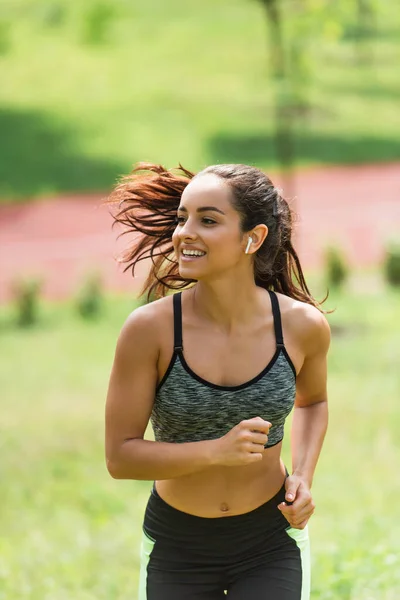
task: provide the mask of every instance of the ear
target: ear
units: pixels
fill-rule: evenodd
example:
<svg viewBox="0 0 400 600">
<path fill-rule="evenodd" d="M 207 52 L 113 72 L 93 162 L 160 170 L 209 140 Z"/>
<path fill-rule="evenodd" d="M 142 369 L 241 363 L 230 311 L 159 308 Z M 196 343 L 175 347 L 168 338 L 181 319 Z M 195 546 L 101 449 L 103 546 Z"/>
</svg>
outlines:
<svg viewBox="0 0 400 600">
<path fill-rule="evenodd" d="M 268 227 L 264 224 L 259 224 L 250 231 L 245 234 L 244 239 L 246 244 L 249 237 L 252 237 L 252 242 L 249 248 L 248 254 L 253 254 L 257 252 L 257 251 L 262 245 L 266 238 L 268 234 Z"/>
</svg>

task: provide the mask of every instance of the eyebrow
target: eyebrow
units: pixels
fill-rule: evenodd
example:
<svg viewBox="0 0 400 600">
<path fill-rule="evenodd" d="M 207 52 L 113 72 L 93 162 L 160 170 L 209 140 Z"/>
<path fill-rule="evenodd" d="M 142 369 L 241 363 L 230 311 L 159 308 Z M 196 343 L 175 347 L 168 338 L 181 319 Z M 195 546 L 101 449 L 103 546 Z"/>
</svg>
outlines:
<svg viewBox="0 0 400 600">
<path fill-rule="evenodd" d="M 216 207 L 210 206 L 205 206 L 197 208 L 196 212 L 199 213 L 207 212 L 212 211 L 217 212 L 223 215 L 227 215 L 224 212 Z M 188 212 L 186 208 L 184 206 L 180 206 L 179 208 L 178 206 L 178 210 L 182 212 Z"/>
</svg>

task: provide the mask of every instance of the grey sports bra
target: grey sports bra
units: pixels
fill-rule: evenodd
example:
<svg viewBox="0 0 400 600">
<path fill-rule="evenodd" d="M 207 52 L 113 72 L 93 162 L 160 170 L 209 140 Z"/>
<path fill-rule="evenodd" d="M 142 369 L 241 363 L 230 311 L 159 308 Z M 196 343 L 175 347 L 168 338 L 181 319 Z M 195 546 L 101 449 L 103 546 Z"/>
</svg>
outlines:
<svg viewBox="0 0 400 600">
<path fill-rule="evenodd" d="M 272 423 L 269 433 L 267 447 L 277 445 L 283 438 L 285 420 L 293 408 L 296 388 L 296 371 L 284 345 L 279 304 L 276 293 L 269 291 L 273 313 L 276 344 L 276 351 L 270 362 L 257 376 L 246 382 L 236 386 L 222 386 L 214 384 L 202 378 L 192 371 L 184 358 L 182 340 L 182 314 L 181 293 L 176 293 L 173 297 L 174 323 L 174 352 L 167 370 L 157 389 L 151 416 L 151 420 L 156 441 L 179 443 L 216 439 L 223 436 L 241 421 L 258 416 Z"/>
</svg>

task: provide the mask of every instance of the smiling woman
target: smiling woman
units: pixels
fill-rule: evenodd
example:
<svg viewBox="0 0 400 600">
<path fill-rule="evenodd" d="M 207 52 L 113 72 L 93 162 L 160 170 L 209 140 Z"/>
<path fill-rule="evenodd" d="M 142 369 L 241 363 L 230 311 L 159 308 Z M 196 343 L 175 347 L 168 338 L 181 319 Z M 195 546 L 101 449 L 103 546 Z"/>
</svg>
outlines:
<svg viewBox="0 0 400 600">
<path fill-rule="evenodd" d="M 133 277 L 138 262 L 150 258 L 153 266 L 143 288 L 150 297 L 154 291 L 164 296 L 168 289 L 177 290 L 190 286 L 194 281 L 181 276 L 172 239 L 177 224 L 183 223 L 187 217 L 187 209 L 181 202 L 183 192 L 190 183 L 194 185 L 201 176 L 204 206 L 200 208 L 204 223 L 213 226 L 217 213 L 224 214 L 220 207 L 209 206 L 210 193 L 217 189 L 224 195 L 222 182 L 230 182 L 229 194 L 225 194 L 232 215 L 232 204 L 242 232 L 250 231 L 254 225 L 265 222 L 268 227 L 268 235 L 265 243 L 260 246 L 257 253 L 253 253 L 255 277 L 256 284 L 266 288 L 271 287 L 292 297 L 315 306 L 320 306 L 311 295 L 305 281 L 298 257 L 291 243 L 292 215 L 288 204 L 268 177 L 256 168 L 243 165 L 218 165 L 208 167 L 196 175 L 182 167 L 170 172 L 160 165 L 142 162 L 127 176 L 123 178 L 110 196 L 109 201 L 111 205 L 118 207 L 114 214 L 115 221 L 122 225 L 126 233 L 135 232 L 141 233 L 140 241 L 126 250 L 120 260 L 126 264 L 125 270 L 131 269 Z M 203 215 L 211 209 L 213 214 Z M 205 176 L 214 175 L 213 179 Z"/>
<path fill-rule="evenodd" d="M 106 410 L 106 456 L 109 472 L 114 478 L 155 480 L 144 516 L 139 600 L 181 600 L 193 597 L 210 600 L 243 600 L 255 593 L 260 600 L 308 600 L 310 591 L 309 553 L 307 522 L 315 509 L 310 490 L 327 425 L 326 358 L 329 345 L 329 326 L 307 287 L 296 252 L 291 244 L 291 213 L 287 203 L 264 172 L 245 165 L 219 165 L 206 168 L 195 176 L 181 167 L 176 173 L 157 165 L 142 164 L 118 185 L 109 200 L 117 205 L 115 221 L 140 234 L 122 258 L 134 272 L 137 262 L 150 257 L 153 264 L 144 291 L 160 293 L 160 299 L 134 311 L 128 318 L 119 337 L 109 385 Z M 291 475 L 280 458 L 285 421 L 294 406 Z M 149 420 L 154 428 L 155 441 L 143 440 Z M 185 291 L 163 298 L 169 289 Z"/>
</svg>

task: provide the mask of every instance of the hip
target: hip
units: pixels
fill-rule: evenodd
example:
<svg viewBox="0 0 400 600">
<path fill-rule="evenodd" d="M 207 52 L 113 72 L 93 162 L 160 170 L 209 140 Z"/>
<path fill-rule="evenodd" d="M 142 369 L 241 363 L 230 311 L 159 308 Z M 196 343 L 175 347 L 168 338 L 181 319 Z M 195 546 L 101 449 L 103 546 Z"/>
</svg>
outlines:
<svg viewBox="0 0 400 600">
<path fill-rule="evenodd" d="M 284 484 L 275 495 L 262 505 L 251 511 L 238 515 L 216 518 L 201 517 L 189 514 L 176 509 L 165 502 L 159 495 L 155 487 L 152 491 L 146 509 L 144 518 L 143 529 L 146 536 L 166 549 L 176 552 L 180 549 L 186 557 L 190 554 L 198 558 L 205 557 L 209 560 L 223 559 L 229 561 L 243 555 L 248 555 L 268 552 L 272 553 L 280 550 L 282 546 L 291 545 L 291 541 L 286 532 L 291 528 L 278 508 L 278 504 L 284 500 L 285 491 Z"/>
</svg>

